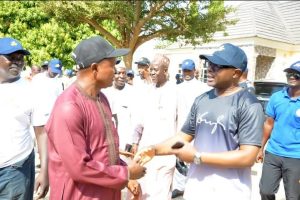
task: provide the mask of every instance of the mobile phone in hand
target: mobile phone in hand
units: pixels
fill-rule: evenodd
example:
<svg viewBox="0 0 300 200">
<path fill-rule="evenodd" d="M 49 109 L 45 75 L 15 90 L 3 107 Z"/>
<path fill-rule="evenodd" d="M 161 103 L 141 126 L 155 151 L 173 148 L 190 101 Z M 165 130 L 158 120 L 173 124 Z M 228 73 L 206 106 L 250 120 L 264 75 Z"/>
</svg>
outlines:
<svg viewBox="0 0 300 200">
<path fill-rule="evenodd" d="M 183 147 L 184 145 L 184 143 L 179 141 L 177 142 L 173 145 L 172 146 L 171 148 L 174 149 L 179 149 Z"/>
</svg>

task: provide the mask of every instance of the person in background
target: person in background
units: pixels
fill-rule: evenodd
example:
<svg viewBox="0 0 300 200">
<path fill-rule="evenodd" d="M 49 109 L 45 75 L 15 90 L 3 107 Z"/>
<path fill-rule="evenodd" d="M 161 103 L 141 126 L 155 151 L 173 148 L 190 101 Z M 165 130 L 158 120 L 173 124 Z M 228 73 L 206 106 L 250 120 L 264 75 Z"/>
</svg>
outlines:
<svg viewBox="0 0 300 200">
<path fill-rule="evenodd" d="M 267 116 L 264 124 L 262 146 L 257 157 L 258 162 L 263 162 L 262 174 L 260 182 L 260 192 L 262 200 L 275 200 L 275 194 L 278 190 L 280 181 L 282 178 L 284 186 L 286 198 L 288 200 L 300 200 L 300 128 L 300 61 L 297 61 L 288 68 L 283 71 L 286 72 L 288 87 L 275 93 L 271 96 L 267 106 L 266 113 Z"/>
<path fill-rule="evenodd" d="M 132 154 L 127 153 L 131 151 L 133 134 L 133 110 L 134 106 L 133 95 L 133 87 L 126 83 L 126 66 L 119 64 L 115 68 L 115 73 L 113 85 L 101 91 L 106 95 L 109 102 L 111 109 L 113 118 L 116 125 L 119 137 L 119 150 L 121 155 L 121 159 L 125 161 L 126 163 L 130 163 L 132 158 Z M 140 189 L 139 185 L 137 181 L 132 181 L 136 186 L 136 187 Z M 131 199 L 131 194 L 127 193 L 128 199 Z M 132 194 L 137 198 L 142 194 L 136 195 Z"/>
<path fill-rule="evenodd" d="M 175 75 L 176 83 L 177 84 L 179 84 L 183 82 L 183 79 L 181 74 L 177 74 Z"/>
<path fill-rule="evenodd" d="M 176 133 L 176 88 L 174 84 L 168 80 L 168 72 L 170 60 L 165 55 L 157 54 L 150 64 L 150 76 L 154 84 L 148 92 L 148 94 L 143 96 L 141 100 L 144 106 L 142 112 L 140 110 L 138 119 L 140 120 L 135 127 L 134 143 L 133 147 L 136 146 L 140 149 L 154 143 L 160 142 L 172 136 Z M 147 169 L 147 174 L 139 180 L 142 188 L 142 199 L 152 200 L 165 199 L 163 200 L 171 199 L 171 187 L 175 165 L 175 156 L 171 155 L 172 156 L 161 157 L 157 157 L 145 165 Z"/>
<path fill-rule="evenodd" d="M 252 83 L 247 79 L 248 73 L 248 69 L 246 69 L 242 74 L 241 78 L 240 76 L 239 86 L 248 90 L 250 93 L 255 94 L 255 89 Z"/>
<path fill-rule="evenodd" d="M 145 57 L 142 57 L 137 61 L 134 63 L 137 64 L 137 67 L 140 79 L 134 79 L 136 80 L 136 84 L 135 82 L 134 85 L 141 84 L 141 83 L 146 84 L 146 85 L 151 84 L 151 80 L 149 72 L 150 61 L 149 59 Z"/>
<path fill-rule="evenodd" d="M 107 98 L 101 91 L 103 89 L 111 86 L 114 78 L 115 70 L 116 57 L 123 56 L 129 53 L 129 49 L 115 49 L 106 40 L 99 36 L 96 36 L 83 40 L 79 43 L 71 54 L 73 59 L 76 63 L 78 71 L 76 81 L 58 97 L 50 117 L 46 126 L 46 130 L 48 135 L 49 164 L 50 196 L 51 200 L 63 199 L 100 200 L 121 200 L 121 190 L 126 186 L 137 196 L 139 191 L 137 187 L 131 185 L 131 179 L 137 179 L 145 175 L 146 169 L 137 163 L 138 160 L 134 160 L 127 165 L 119 156 L 119 137 L 116 129 L 112 121 L 112 115 Z"/>
<path fill-rule="evenodd" d="M 180 131 L 185 121 L 188 116 L 190 110 L 196 97 L 207 91 L 211 89 L 208 85 L 200 81 L 196 80 L 194 76 L 195 72 L 195 62 L 191 59 L 184 59 L 180 66 L 182 70 L 183 82 L 177 86 L 177 132 Z M 181 174 L 180 171 L 186 172 L 186 170 L 181 170 L 180 168 L 185 167 L 183 162 L 177 159 L 173 182 L 173 187 L 172 198 L 182 195 L 184 190 L 186 180 L 186 174 Z"/>
<path fill-rule="evenodd" d="M 200 70 L 198 67 L 196 70 L 195 68 L 194 76 L 196 80 L 200 80 Z"/>
<path fill-rule="evenodd" d="M 52 59 L 51 61 L 50 59 L 48 66 L 48 70 L 40 73 L 33 77 L 32 82 L 32 89 L 36 97 L 36 98 L 40 99 L 40 101 L 38 105 L 40 108 L 40 110 L 44 110 L 47 114 L 45 114 L 42 118 L 41 116 L 41 121 L 48 120 L 49 117 L 55 102 L 58 96 L 63 92 L 64 88 L 64 86 L 61 78 L 59 77 L 62 72 L 62 66 L 63 68 L 62 62 L 58 59 Z"/>
<path fill-rule="evenodd" d="M 48 67 L 49 61 L 44 61 L 41 65 L 41 72 L 43 72 L 48 71 Z"/>
<path fill-rule="evenodd" d="M 127 82 L 129 85 L 133 85 L 134 73 L 134 71 L 132 70 L 127 70 Z"/>
<path fill-rule="evenodd" d="M 76 79 L 77 78 L 73 78 L 75 75 L 74 71 L 72 70 L 74 69 L 67 69 L 64 71 L 64 75 L 62 79 L 63 81 L 64 89 L 68 88 Z"/>
<path fill-rule="evenodd" d="M 39 100 L 34 97 L 29 82 L 19 76 L 25 64 L 24 57 L 30 55 L 30 52 L 24 49 L 19 41 L 13 38 L 8 37 L 0 38 L 0 111 L 0 118 L 1 122 L 0 133 L 0 199 L 32 200 L 35 192 L 37 198 L 41 198 L 45 197 L 49 189 L 47 156 L 47 136 L 44 130 L 44 125 L 46 121 L 41 122 L 40 119 L 45 113 L 37 107 Z M 33 124 L 37 142 L 41 166 L 39 173 L 35 180 L 35 164 L 34 141 L 31 136 L 30 129 Z"/>
<path fill-rule="evenodd" d="M 234 200 L 251 200 L 251 166 L 254 164 L 261 145 L 262 132 L 264 116 L 262 106 L 255 96 L 238 86 L 240 76 L 247 66 L 247 58 L 245 52 L 238 47 L 229 43 L 221 45 L 212 55 L 200 55 L 200 59 L 205 59 L 208 63 L 207 84 L 214 88 L 197 97 L 181 130 L 176 136 L 172 137 L 161 143 L 152 145 L 141 150 L 136 154 L 136 158 L 140 158 L 140 164 L 144 164 L 151 160 L 154 155 L 175 155 L 182 160 L 191 164 L 188 173 L 188 177 L 183 198 L 190 200 L 208 199 L 213 200 L 227 199 Z M 194 140 L 193 146 L 189 143 Z"/>
</svg>

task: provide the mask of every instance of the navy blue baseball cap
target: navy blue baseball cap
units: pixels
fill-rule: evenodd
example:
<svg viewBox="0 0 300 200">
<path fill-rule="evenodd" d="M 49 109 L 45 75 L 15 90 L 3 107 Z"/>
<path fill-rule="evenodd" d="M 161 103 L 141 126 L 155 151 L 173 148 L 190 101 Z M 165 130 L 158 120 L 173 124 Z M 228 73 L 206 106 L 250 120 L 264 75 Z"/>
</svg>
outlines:
<svg viewBox="0 0 300 200">
<path fill-rule="evenodd" d="M 54 59 L 50 60 L 48 65 L 50 68 L 51 72 L 58 74 L 61 74 L 62 72 L 62 62 L 58 59 Z"/>
<path fill-rule="evenodd" d="M 215 64 L 225 66 L 232 66 L 239 69 L 243 72 L 246 70 L 247 66 L 247 57 L 244 51 L 240 48 L 239 47 L 229 43 L 225 43 L 219 47 L 219 50 L 214 52 L 212 55 L 202 55 L 198 56 L 202 59 L 205 59 Z"/>
<path fill-rule="evenodd" d="M 195 69 L 195 65 L 194 61 L 190 59 L 187 59 L 183 61 L 181 65 L 182 70 L 194 70 Z"/>
<path fill-rule="evenodd" d="M 295 71 L 299 72 L 300 74 L 300 61 L 296 61 L 298 62 L 293 63 L 290 67 L 285 69 L 284 72 L 290 72 L 294 70 Z"/>
<path fill-rule="evenodd" d="M 17 40 L 13 38 L 7 37 L 5 37 L 0 39 L 0 55 L 6 55 L 11 54 L 17 52 L 18 52 L 25 55 L 30 55 L 30 52 L 24 49 L 20 42 Z"/>
</svg>

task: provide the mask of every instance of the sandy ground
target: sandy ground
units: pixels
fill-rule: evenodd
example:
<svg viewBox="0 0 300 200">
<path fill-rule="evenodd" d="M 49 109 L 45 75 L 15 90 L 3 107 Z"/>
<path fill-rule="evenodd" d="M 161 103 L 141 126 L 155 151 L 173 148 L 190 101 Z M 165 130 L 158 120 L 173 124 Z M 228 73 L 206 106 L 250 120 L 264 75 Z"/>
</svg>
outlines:
<svg viewBox="0 0 300 200">
<path fill-rule="evenodd" d="M 259 182 L 261 174 L 262 164 L 258 163 L 252 167 L 252 186 L 253 184 L 252 193 L 252 200 L 260 200 L 259 187 Z M 282 182 L 281 182 L 279 190 L 276 196 L 276 200 L 285 200 L 285 197 L 284 190 Z M 183 200 L 183 198 L 182 197 L 178 197 L 173 200 Z M 39 171 L 38 167 L 37 169 L 36 167 L 36 173 L 40 172 Z M 127 196 L 126 195 L 124 191 L 123 193 L 123 197 Z M 43 199 L 48 200 L 49 196 L 48 198 L 49 193 L 46 198 Z M 36 155 L 36 158 L 38 158 L 38 155 Z M 125 198 L 122 198 L 122 200 L 125 200 Z"/>
</svg>

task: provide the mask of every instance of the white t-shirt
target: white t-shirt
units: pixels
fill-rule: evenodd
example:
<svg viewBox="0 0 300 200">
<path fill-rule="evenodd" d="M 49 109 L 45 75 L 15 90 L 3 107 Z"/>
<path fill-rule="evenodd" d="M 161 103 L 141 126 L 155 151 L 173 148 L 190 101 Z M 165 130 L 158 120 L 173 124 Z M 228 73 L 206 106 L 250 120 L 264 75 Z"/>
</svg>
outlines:
<svg viewBox="0 0 300 200">
<path fill-rule="evenodd" d="M 158 88 L 154 87 L 148 91 L 148 94 L 144 96 L 144 100 L 143 101 L 144 105 L 144 109 L 140 111 L 140 122 L 143 127 L 143 131 L 141 139 L 139 145 L 139 149 L 155 144 L 159 143 L 175 135 L 176 133 L 176 104 L 176 87 L 169 81 L 162 86 Z M 163 165 L 172 168 L 175 166 L 175 156 L 157 156 L 152 159 L 148 164 L 155 168 L 159 169 Z"/>
<path fill-rule="evenodd" d="M 193 103 L 196 97 L 207 91 L 211 89 L 208 85 L 204 83 L 193 78 L 193 79 L 189 81 L 185 81 L 177 85 L 177 131 L 178 133 L 181 129 L 189 113 Z"/>
<path fill-rule="evenodd" d="M 39 115 L 39 119 L 36 120 L 36 126 L 43 125 L 46 123 L 49 117 L 55 102 L 57 98 L 63 91 L 63 86 L 62 79 L 60 78 L 54 77 L 56 78 L 51 78 L 47 75 L 48 71 L 43 73 L 37 74 L 32 80 L 32 82 L 33 92 L 36 100 L 38 100 L 37 105 L 37 112 L 39 112 L 38 117 Z"/>
<path fill-rule="evenodd" d="M 31 124 L 35 124 L 36 120 L 40 118 L 34 110 L 36 110 L 35 105 L 36 105 L 34 97 L 29 82 L 21 78 L 17 81 L 12 83 L 8 83 L 0 84 L 0 119 L 1 123 L 0 130 L 0 168 L 6 167 L 24 159 L 32 152 L 34 144 L 30 131 Z"/>
<path fill-rule="evenodd" d="M 127 144 L 132 144 L 132 137 L 133 132 L 132 121 L 132 112 L 134 100 L 133 95 L 133 89 L 131 85 L 126 84 L 124 88 L 121 90 L 117 89 L 113 86 L 103 90 L 102 91 L 106 96 L 107 97 L 111 107 L 112 113 L 117 115 L 118 123 L 118 131 L 120 146 L 119 144 L 120 149 L 125 150 L 126 143 Z"/>
</svg>

